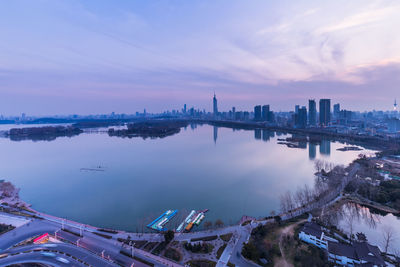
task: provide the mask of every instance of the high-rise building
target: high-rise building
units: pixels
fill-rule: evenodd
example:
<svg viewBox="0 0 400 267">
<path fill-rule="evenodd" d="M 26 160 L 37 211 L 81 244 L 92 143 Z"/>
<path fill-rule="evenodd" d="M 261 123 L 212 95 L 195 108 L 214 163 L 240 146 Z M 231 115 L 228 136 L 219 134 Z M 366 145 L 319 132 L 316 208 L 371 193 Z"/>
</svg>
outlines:
<svg viewBox="0 0 400 267">
<path fill-rule="evenodd" d="M 234 107 L 232 107 L 232 119 L 235 120 L 236 116 L 236 108 Z"/>
<path fill-rule="evenodd" d="M 297 114 L 299 110 L 300 106 L 299 105 L 295 105 L 295 114 Z"/>
<path fill-rule="evenodd" d="M 314 99 L 310 99 L 309 102 L 309 107 L 308 120 L 308 124 L 311 126 L 315 126 L 317 122 L 316 119 L 317 118 L 316 103 Z"/>
<path fill-rule="evenodd" d="M 268 105 L 263 105 L 262 108 L 262 120 L 264 121 L 268 121 L 268 117 L 270 110 L 270 106 Z"/>
<path fill-rule="evenodd" d="M 261 105 L 258 105 L 254 107 L 254 120 L 259 121 L 261 120 L 261 116 L 262 114 L 261 109 Z"/>
<path fill-rule="evenodd" d="M 188 105 L 184 104 L 183 113 L 186 114 L 187 110 L 187 106 Z"/>
<path fill-rule="evenodd" d="M 295 115 L 295 124 L 297 128 L 305 128 L 307 124 L 307 110 L 305 106 L 304 106 L 300 108 L 299 108 L 297 113 Z"/>
<path fill-rule="evenodd" d="M 320 99 L 319 104 L 319 122 L 320 126 L 327 126 L 330 124 L 331 120 L 331 112 L 330 99 Z"/>
<path fill-rule="evenodd" d="M 333 112 L 334 118 L 338 119 L 340 115 L 340 104 L 338 103 L 336 104 L 334 104 L 333 107 Z"/>
<path fill-rule="evenodd" d="M 217 117 L 218 116 L 218 112 L 217 99 L 215 94 L 214 92 L 213 103 L 213 113 L 214 117 Z"/>
</svg>

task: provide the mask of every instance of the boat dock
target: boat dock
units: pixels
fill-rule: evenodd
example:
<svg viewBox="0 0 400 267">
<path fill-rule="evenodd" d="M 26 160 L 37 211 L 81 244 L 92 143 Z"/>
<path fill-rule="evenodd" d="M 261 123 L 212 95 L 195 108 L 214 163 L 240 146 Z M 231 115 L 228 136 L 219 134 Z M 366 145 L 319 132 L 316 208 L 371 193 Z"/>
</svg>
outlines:
<svg viewBox="0 0 400 267">
<path fill-rule="evenodd" d="M 175 216 L 178 211 L 179 210 L 168 210 L 164 213 L 146 226 L 149 227 L 149 228 L 158 231 L 166 231 L 167 229 L 163 227 Z"/>
<path fill-rule="evenodd" d="M 180 232 L 184 231 L 188 232 L 191 231 L 194 226 L 196 226 L 200 225 L 201 221 L 205 218 L 205 214 L 204 213 L 208 211 L 208 209 L 204 209 L 206 210 L 198 211 L 192 210 L 189 214 L 183 221 L 176 229 L 176 232 Z"/>
</svg>

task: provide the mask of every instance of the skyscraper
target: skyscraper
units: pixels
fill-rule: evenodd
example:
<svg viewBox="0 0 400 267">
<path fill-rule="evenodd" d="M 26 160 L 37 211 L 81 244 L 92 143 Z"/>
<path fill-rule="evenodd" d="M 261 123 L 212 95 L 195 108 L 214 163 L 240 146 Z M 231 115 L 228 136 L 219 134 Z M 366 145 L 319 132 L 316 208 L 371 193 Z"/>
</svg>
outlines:
<svg viewBox="0 0 400 267">
<path fill-rule="evenodd" d="M 299 107 L 296 113 L 294 114 L 295 126 L 297 128 L 305 128 L 307 124 L 307 110 L 305 106 L 304 106 L 300 108 Z"/>
<path fill-rule="evenodd" d="M 215 118 L 216 116 L 217 118 L 218 114 L 217 99 L 215 94 L 214 92 L 213 103 L 213 114 Z"/>
<path fill-rule="evenodd" d="M 317 121 L 316 120 L 317 113 L 316 108 L 316 103 L 314 99 L 310 99 L 309 102 L 309 107 L 308 120 L 308 124 L 311 126 L 315 126 Z"/>
<path fill-rule="evenodd" d="M 254 107 L 254 120 L 259 121 L 261 120 L 261 105 L 258 105 Z"/>
<path fill-rule="evenodd" d="M 331 112 L 330 99 L 320 99 L 319 104 L 319 122 L 320 126 L 326 126 L 330 124 L 331 118 Z"/>
<path fill-rule="evenodd" d="M 262 120 L 264 121 L 268 121 L 268 117 L 270 110 L 270 106 L 268 105 L 263 105 L 262 108 Z"/>
<path fill-rule="evenodd" d="M 333 112 L 335 119 L 338 119 L 340 114 L 340 104 L 338 103 L 336 104 L 334 104 L 333 107 Z"/>
</svg>

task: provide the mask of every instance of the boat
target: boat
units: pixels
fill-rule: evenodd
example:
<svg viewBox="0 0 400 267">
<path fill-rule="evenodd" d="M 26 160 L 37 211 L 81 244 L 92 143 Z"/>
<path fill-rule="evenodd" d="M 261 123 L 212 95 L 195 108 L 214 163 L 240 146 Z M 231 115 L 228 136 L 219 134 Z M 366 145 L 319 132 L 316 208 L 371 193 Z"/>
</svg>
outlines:
<svg viewBox="0 0 400 267">
<path fill-rule="evenodd" d="M 169 221 L 177 212 L 177 210 L 167 210 L 167 211 L 163 213 L 163 214 L 153 221 L 146 226 L 154 230 L 160 231 L 164 231 L 168 230 L 163 227 L 169 222 Z"/>
<path fill-rule="evenodd" d="M 191 222 L 186 226 L 185 230 L 188 231 L 190 231 L 191 230 L 193 226 L 193 222 Z"/>
</svg>

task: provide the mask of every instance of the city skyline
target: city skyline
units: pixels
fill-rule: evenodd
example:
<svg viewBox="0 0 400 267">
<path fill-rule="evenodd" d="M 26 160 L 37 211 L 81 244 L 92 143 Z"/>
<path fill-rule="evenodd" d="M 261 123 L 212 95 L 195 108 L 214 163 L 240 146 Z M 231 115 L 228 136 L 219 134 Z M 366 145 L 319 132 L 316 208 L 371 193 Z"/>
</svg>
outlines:
<svg viewBox="0 0 400 267">
<path fill-rule="evenodd" d="M 400 9 L 397 1 L 368 1 L 338 2 L 321 5 L 309 1 L 272 3 L 259 1 L 250 6 L 238 1 L 203 2 L 194 0 L 189 3 L 178 1 L 166 3 L 121 2 L 117 5 L 98 1 L 69 1 L 47 2 L 12 1 L 1 3 L 0 27 L 3 33 L 0 52 L 1 100 L 2 114 L 63 114 L 130 113 L 146 108 L 150 113 L 179 108 L 185 103 L 210 110 L 209 96 L 215 91 L 221 99 L 220 110 L 229 110 L 232 106 L 250 111 L 256 102 L 269 103 L 274 110 L 287 110 L 304 100 L 315 98 L 331 98 L 352 110 L 390 110 L 394 99 L 398 98 L 400 63 L 400 38 L 395 34 L 400 21 L 397 15 Z"/>
</svg>

